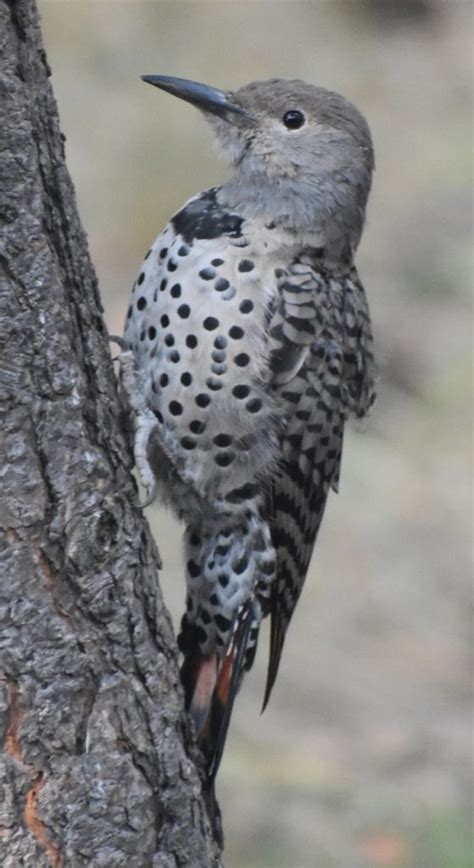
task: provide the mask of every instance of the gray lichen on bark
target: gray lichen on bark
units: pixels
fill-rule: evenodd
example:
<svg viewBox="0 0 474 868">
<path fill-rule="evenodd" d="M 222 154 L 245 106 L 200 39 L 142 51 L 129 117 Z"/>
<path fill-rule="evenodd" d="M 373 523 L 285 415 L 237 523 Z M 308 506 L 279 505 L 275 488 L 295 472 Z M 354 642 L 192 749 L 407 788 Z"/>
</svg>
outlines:
<svg viewBox="0 0 474 868">
<path fill-rule="evenodd" d="M 174 637 L 157 582 L 158 553 L 139 509 L 96 281 L 64 159 L 64 148 L 33 0 L 0 0 L 0 218 L 2 226 L 0 248 L 0 660 L 2 672 L 0 687 L 0 863 L 7 868 L 22 866 L 216 866 L 220 860 L 202 799 L 197 754 L 182 703 Z"/>
</svg>

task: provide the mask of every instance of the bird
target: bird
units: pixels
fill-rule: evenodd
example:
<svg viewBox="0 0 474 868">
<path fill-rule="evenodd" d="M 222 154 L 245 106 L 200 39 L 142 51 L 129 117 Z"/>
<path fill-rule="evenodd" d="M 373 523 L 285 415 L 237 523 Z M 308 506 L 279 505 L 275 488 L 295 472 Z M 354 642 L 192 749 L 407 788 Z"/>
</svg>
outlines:
<svg viewBox="0 0 474 868">
<path fill-rule="evenodd" d="M 179 208 L 147 252 L 134 284 L 125 323 L 121 361 L 122 387 L 132 415 L 135 463 L 150 503 L 158 493 L 184 523 L 186 606 L 178 639 L 185 699 L 205 761 L 206 780 L 211 793 L 224 747 L 233 705 L 244 675 L 254 662 L 261 619 L 271 619 L 268 671 L 262 708 L 266 707 L 276 679 L 287 628 L 300 595 L 330 490 L 338 490 L 345 420 L 366 415 L 374 402 L 376 377 L 371 324 L 366 296 L 353 260 L 362 232 L 374 165 L 373 148 L 368 123 L 353 104 L 335 92 L 297 80 L 273 79 L 252 82 L 234 91 L 223 91 L 195 81 L 164 75 L 144 75 L 143 81 L 200 109 L 233 171 L 222 185 L 203 190 Z"/>
</svg>

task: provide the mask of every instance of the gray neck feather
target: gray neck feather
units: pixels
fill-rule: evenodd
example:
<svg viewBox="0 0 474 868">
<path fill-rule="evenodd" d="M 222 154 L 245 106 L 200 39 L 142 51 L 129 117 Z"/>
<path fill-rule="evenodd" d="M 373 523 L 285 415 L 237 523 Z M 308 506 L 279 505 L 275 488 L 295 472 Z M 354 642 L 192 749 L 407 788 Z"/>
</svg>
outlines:
<svg viewBox="0 0 474 868">
<path fill-rule="evenodd" d="M 239 172 L 221 187 L 218 197 L 220 201 L 248 219 L 276 222 L 284 230 L 301 237 L 302 245 L 307 247 L 309 239 L 311 246 L 326 248 L 327 258 L 333 262 L 346 265 L 351 263 L 362 232 L 367 191 L 361 198 L 361 190 L 355 187 L 352 178 L 335 184 L 334 177 L 319 172 L 317 176 L 305 175 L 304 183 L 296 176 L 292 178 L 272 178 L 263 172 Z"/>
</svg>

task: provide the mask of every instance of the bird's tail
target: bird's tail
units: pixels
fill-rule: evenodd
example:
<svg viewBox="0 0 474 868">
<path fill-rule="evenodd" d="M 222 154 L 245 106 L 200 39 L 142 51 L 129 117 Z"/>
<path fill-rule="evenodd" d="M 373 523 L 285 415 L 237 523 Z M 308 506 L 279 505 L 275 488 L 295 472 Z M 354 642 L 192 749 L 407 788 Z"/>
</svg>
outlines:
<svg viewBox="0 0 474 868">
<path fill-rule="evenodd" d="M 256 608 L 259 604 L 250 598 L 241 606 L 236 614 L 226 650 L 220 659 L 215 652 L 206 656 L 201 653 L 197 645 L 186 654 L 181 670 L 181 676 L 184 688 L 187 708 L 194 720 L 198 743 L 205 758 L 207 786 L 210 796 L 213 792 L 214 782 L 223 753 L 234 702 L 242 680 L 244 669 L 248 667 L 246 655 L 252 630 L 256 625 Z"/>
<path fill-rule="evenodd" d="M 185 537 L 186 563 L 188 578 L 187 610 L 183 618 L 178 643 L 184 657 L 181 673 L 187 707 L 194 721 L 198 742 L 206 760 L 208 781 L 214 780 L 221 760 L 234 702 L 244 673 L 253 663 L 261 618 L 268 608 L 271 585 L 276 572 L 276 560 L 270 530 L 265 520 L 256 510 L 246 509 L 244 513 L 233 516 L 226 515 L 208 526 L 188 526 Z"/>
</svg>

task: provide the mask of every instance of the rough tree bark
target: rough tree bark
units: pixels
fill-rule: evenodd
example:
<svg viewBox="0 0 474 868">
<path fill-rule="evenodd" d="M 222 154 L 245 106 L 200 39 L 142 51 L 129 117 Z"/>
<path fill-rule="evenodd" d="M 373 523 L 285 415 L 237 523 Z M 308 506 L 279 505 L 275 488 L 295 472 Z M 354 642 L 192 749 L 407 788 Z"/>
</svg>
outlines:
<svg viewBox="0 0 474 868">
<path fill-rule="evenodd" d="M 4 676 L 0 684 L 0 862 L 6 868 L 33 866 L 216 866 L 220 861 L 201 796 L 197 752 L 183 707 L 173 632 L 157 583 L 158 554 L 137 502 L 97 286 L 64 160 L 64 150 L 34 0 L 0 0 L 0 215 L 2 223 L 0 254 L 0 476 L 1 662 Z"/>
</svg>

